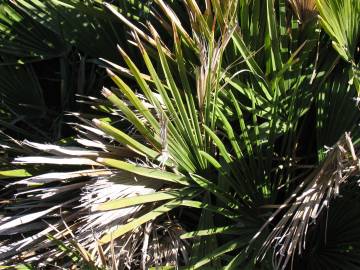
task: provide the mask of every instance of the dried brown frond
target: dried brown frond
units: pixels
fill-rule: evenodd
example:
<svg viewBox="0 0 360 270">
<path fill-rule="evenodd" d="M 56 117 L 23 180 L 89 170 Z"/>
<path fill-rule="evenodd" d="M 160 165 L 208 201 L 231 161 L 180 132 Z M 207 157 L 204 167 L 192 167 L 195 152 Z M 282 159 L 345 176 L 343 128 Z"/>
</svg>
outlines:
<svg viewBox="0 0 360 270">
<path fill-rule="evenodd" d="M 169 220 L 157 220 L 149 222 L 130 233 L 126 234 L 119 240 L 117 240 L 117 247 L 120 248 L 116 254 L 119 261 L 116 267 L 120 270 L 124 269 L 149 269 L 150 267 L 173 266 L 177 267 L 188 262 L 187 244 L 184 240 L 180 239 L 180 235 L 185 232 L 179 224 L 173 220 L 167 219 Z"/>
<path fill-rule="evenodd" d="M 217 86 L 219 79 L 220 75 L 219 66 L 222 56 L 223 51 L 228 44 L 232 35 L 235 30 L 235 26 L 231 28 L 226 28 L 219 39 L 216 41 L 214 41 L 213 48 L 209 48 L 203 40 L 199 41 L 198 47 L 200 48 L 199 60 L 201 64 L 199 68 L 196 81 L 197 85 L 197 95 L 199 107 L 202 112 L 206 101 L 206 97 L 212 93 L 209 92 L 215 89 L 219 89 Z"/>
<path fill-rule="evenodd" d="M 147 267 L 152 266 L 161 266 L 165 265 L 170 266 L 177 266 L 188 263 L 188 246 L 184 240 L 180 239 L 180 235 L 185 232 L 181 225 L 175 221 L 169 218 L 168 220 L 164 221 L 159 221 L 153 224 L 153 226 L 148 247 L 147 256 Z"/>
<path fill-rule="evenodd" d="M 316 2 L 315 0 L 289 0 L 289 2 L 291 6 L 293 11 L 298 19 L 300 23 L 304 23 L 308 21 L 313 19 L 317 15 Z"/>
<path fill-rule="evenodd" d="M 255 239 L 263 229 L 269 225 L 273 219 L 281 213 L 284 208 L 289 208 L 267 238 L 259 252 L 259 256 L 264 256 L 271 246 L 274 246 L 274 255 L 275 269 L 284 269 L 293 258 L 296 252 L 300 254 L 305 248 L 307 231 L 310 224 L 314 223 L 323 209 L 328 207 L 330 200 L 339 195 L 339 190 L 341 185 L 348 181 L 349 177 L 359 173 L 359 163 L 358 154 L 355 150 L 349 134 L 345 133 L 335 145 L 331 148 L 322 164 L 312 173 L 308 176 L 286 202 L 272 215 L 253 239 Z"/>
</svg>

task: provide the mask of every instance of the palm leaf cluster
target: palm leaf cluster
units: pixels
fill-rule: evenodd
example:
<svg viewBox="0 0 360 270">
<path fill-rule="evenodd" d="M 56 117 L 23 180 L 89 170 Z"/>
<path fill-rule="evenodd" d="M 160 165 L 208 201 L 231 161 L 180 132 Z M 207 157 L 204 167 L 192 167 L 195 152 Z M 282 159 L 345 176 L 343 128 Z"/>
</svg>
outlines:
<svg viewBox="0 0 360 270">
<path fill-rule="evenodd" d="M 284 1 L 260 0 L 202 1 L 188 0 L 170 2 L 155 0 L 150 13 L 153 18 L 141 26 L 126 18 L 112 3 L 103 5 L 128 28 L 138 56 L 134 59 L 121 44 L 116 48 L 122 62 L 107 57 L 107 72 L 114 85 L 102 89 L 103 98 L 80 95 L 80 101 L 91 106 L 92 112 L 70 114 L 73 120 L 70 124 L 77 132 L 77 136 L 52 144 L 21 141 L 6 136 L 2 147 L 21 154 L 12 162 L 18 168 L 2 172 L 3 182 L 0 229 L 1 238 L 0 259 L 5 265 L 16 265 L 20 262 L 42 267 L 81 265 L 90 268 L 135 269 L 303 269 L 304 264 L 309 269 L 356 269 L 360 266 L 358 242 L 357 211 L 349 202 L 358 200 L 357 176 L 359 172 L 358 147 L 359 138 L 357 96 L 358 39 L 359 35 L 357 2 L 349 0 L 337 5 L 335 1 Z M 347 14 L 346 22 L 330 19 L 331 13 Z M 344 231 L 342 237 L 335 232 L 340 225 Z M 349 208 L 348 216 L 341 213 L 343 208 Z M 353 216 L 353 223 L 347 222 Z"/>
</svg>

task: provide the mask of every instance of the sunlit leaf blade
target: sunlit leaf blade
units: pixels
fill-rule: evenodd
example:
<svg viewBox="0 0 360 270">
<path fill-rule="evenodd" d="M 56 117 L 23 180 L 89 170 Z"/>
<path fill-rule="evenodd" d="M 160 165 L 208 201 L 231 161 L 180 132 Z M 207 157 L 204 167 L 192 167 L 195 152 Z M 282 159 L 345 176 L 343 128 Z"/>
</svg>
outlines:
<svg viewBox="0 0 360 270">
<path fill-rule="evenodd" d="M 139 175 L 155 179 L 161 180 L 187 185 L 189 184 L 189 180 L 184 176 L 156 169 L 148 168 L 140 166 L 119 160 L 104 158 L 98 158 L 97 161 L 98 162 L 107 166 L 130 172 Z"/>
</svg>

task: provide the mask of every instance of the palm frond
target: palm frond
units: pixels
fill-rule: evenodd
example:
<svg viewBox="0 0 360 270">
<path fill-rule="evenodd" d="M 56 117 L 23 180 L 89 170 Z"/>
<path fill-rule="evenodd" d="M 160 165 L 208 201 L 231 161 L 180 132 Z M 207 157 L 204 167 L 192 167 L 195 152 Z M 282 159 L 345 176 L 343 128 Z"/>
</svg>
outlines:
<svg viewBox="0 0 360 270">
<path fill-rule="evenodd" d="M 342 83 L 348 79 L 328 79 L 336 73 L 348 74 L 350 67 L 339 63 L 336 52 L 329 50 L 326 39 L 316 31 L 316 23 L 310 23 L 301 28 L 284 1 L 200 1 L 188 0 L 181 3 L 156 0 L 151 14 L 161 18 L 158 29 L 153 22 L 140 26 L 119 12 L 113 4 L 105 4 L 106 8 L 132 30 L 131 37 L 138 53 L 137 59 L 119 45 L 118 49 L 126 67 L 122 67 L 113 59 L 107 61 L 109 77 L 115 86 L 102 89 L 104 99 L 78 96 L 82 103 L 92 106 L 94 112 L 70 114 L 76 121 L 71 124 L 78 133 L 78 137 L 65 143 L 42 144 L 26 141 L 18 145 L 31 152 L 22 154 L 13 161 L 17 165 L 36 166 L 37 170 L 30 178 L 11 180 L 5 179 L 6 199 L 2 223 L 3 233 L 12 233 L 15 239 L 4 238 L 2 260 L 13 264 L 21 253 L 26 260 L 40 266 L 63 260 L 72 253 L 76 261 L 95 262 L 94 266 L 107 265 L 119 269 L 183 267 L 194 269 L 207 268 L 242 269 L 271 269 L 271 258 L 266 251 L 274 248 L 273 269 L 284 269 L 308 250 L 309 230 L 330 202 L 358 171 L 358 128 L 351 122 L 358 120 L 353 102 L 354 86 Z M 345 133 L 326 155 L 320 155 L 323 148 Z M 340 111 L 350 118 L 345 121 L 335 113 Z M 258 250 L 265 259 L 255 261 Z M 336 132 L 323 137 L 334 125 Z M 27 218 L 27 224 L 19 224 L 19 218 Z M 305 10 L 314 8 L 308 1 Z M 328 125 L 326 115 L 333 121 Z M 351 129 L 353 138 L 346 132 Z M 186 11 L 187 17 L 178 11 Z M 44 227 L 33 230 L 39 224 Z M 69 244 L 75 249 L 66 249 Z"/>
</svg>

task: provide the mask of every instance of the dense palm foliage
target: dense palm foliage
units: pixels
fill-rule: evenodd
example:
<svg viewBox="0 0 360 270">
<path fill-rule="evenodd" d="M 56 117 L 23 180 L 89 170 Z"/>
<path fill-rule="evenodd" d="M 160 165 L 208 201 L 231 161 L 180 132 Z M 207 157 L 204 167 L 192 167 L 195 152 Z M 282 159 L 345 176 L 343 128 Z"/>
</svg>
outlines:
<svg viewBox="0 0 360 270">
<path fill-rule="evenodd" d="M 102 89 L 103 99 L 82 95 L 80 101 L 91 106 L 92 111 L 70 114 L 73 120 L 70 124 L 78 135 L 50 144 L 4 138 L 3 147 L 9 155 L 18 154 L 13 163 L 16 168 L 0 172 L 3 179 L 0 229 L 1 241 L 0 258 L 6 265 L 29 264 L 37 268 L 59 266 L 66 268 L 76 264 L 89 268 L 134 269 L 288 269 L 350 269 L 359 269 L 359 192 L 357 184 L 359 169 L 357 154 L 360 115 L 358 110 L 359 72 L 360 2 L 356 0 L 337 1 L 333 0 L 302 1 L 244 0 L 170 1 L 154 0 L 146 25 L 130 18 L 114 4 L 103 3 L 109 13 L 131 32 L 132 51 L 124 41 L 115 49 L 121 60 L 117 60 L 113 49 L 105 54 L 108 75 L 114 83 Z M 22 0 L 21 8 L 28 14 L 41 7 L 45 14 L 52 14 L 71 4 L 77 9 L 77 1 L 53 1 L 67 3 L 62 6 Z M 73 25 L 70 20 L 67 35 L 77 37 L 71 30 Z M 93 31 L 101 34 L 105 26 L 100 26 Z M 104 39 L 99 38 L 99 43 L 111 47 Z M 77 46 L 91 50 L 86 42 Z M 37 21 L 40 27 L 44 26 L 41 15 Z M 88 1 L 96 6 L 99 1 Z M 15 45 L 9 41 L 9 48 Z"/>
<path fill-rule="evenodd" d="M 131 53 L 131 47 L 127 42 L 126 28 L 104 8 L 100 1 L 35 1 L 24 0 L 20 1 L 0 1 L 0 78 L 1 104 L 0 125 L 5 128 L 7 133 L 18 137 L 36 140 L 52 140 L 67 136 L 72 133 L 64 124 L 66 111 L 73 110 L 86 110 L 85 106 L 75 102 L 76 95 L 98 95 L 102 86 L 107 83 L 106 74 L 100 64 L 99 58 L 117 61 L 116 45 L 121 44 Z M 135 20 L 145 19 L 148 15 L 147 1 L 117 1 L 115 7 L 129 17 Z"/>
</svg>

